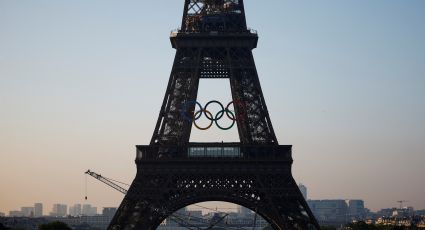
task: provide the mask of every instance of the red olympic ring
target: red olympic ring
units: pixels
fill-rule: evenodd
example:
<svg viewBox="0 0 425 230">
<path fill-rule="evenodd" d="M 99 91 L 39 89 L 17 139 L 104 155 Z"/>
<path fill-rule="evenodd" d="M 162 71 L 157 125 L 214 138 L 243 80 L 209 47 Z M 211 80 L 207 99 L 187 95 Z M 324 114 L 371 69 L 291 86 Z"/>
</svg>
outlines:
<svg viewBox="0 0 425 230">
<path fill-rule="evenodd" d="M 235 112 L 236 116 L 231 117 L 228 112 L 226 112 L 226 116 L 230 119 L 234 121 L 237 120 L 244 120 L 245 118 L 245 110 L 246 112 L 245 105 L 238 99 L 235 100 L 228 103 L 225 109 L 226 111 L 230 111 L 229 108 L 230 105 L 233 104 L 235 108 L 235 111 L 238 110 L 238 112 L 244 112 L 240 114 L 238 113 L 237 115 Z M 236 106 L 239 106 L 240 108 L 241 109 L 236 109 Z"/>
</svg>

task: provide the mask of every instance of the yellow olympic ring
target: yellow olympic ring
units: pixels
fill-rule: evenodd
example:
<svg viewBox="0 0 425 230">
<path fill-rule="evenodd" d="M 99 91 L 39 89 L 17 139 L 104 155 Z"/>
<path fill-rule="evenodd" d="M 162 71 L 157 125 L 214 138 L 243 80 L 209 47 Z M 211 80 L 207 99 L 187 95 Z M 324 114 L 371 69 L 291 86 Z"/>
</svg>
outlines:
<svg viewBox="0 0 425 230">
<path fill-rule="evenodd" d="M 200 130 L 208 130 L 213 124 L 213 120 L 210 120 L 210 124 L 204 128 L 201 127 L 197 125 L 196 120 L 195 118 L 194 120 L 194 118 L 198 116 L 198 114 L 203 112 L 209 115 L 211 116 L 209 117 L 213 117 L 213 116 L 210 111 L 203 109 L 205 110 L 200 110 L 195 113 L 194 113 L 193 117 L 193 121 L 194 126 Z"/>
</svg>

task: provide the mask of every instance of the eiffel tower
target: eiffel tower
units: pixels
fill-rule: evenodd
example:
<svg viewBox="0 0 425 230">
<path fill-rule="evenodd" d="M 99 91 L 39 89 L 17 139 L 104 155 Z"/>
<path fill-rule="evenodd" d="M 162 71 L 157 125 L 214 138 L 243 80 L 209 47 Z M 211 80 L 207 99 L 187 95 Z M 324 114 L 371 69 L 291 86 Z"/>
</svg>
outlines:
<svg viewBox="0 0 425 230">
<path fill-rule="evenodd" d="M 176 49 L 175 58 L 164 99 L 150 144 L 138 146 L 136 155 L 137 174 L 119 208 L 108 228 L 114 230 L 129 229 L 154 230 L 168 217 L 177 210 L 192 204 L 208 201 L 224 201 L 244 206 L 252 210 L 269 222 L 272 229 L 320 229 L 320 228 L 291 174 L 292 156 L 292 146 L 278 144 L 272 125 L 260 85 L 252 51 L 257 46 L 258 36 L 256 32 L 247 28 L 243 0 L 185 0 L 181 29 L 172 33 L 170 38 L 172 47 Z M 212 122 L 227 116 L 237 124 L 240 143 L 189 143 L 192 126 L 200 115 L 206 115 Z M 234 112 L 223 106 L 221 113 L 214 116 L 196 102 L 199 82 L 203 78 L 222 78 L 230 80 Z"/>
</svg>

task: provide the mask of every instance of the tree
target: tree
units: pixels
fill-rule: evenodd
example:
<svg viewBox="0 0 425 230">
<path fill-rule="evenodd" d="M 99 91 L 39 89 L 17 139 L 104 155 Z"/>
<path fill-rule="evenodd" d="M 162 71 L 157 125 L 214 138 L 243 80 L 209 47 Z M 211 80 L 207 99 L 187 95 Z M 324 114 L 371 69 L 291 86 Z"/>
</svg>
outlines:
<svg viewBox="0 0 425 230">
<path fill-rule="evenodd" d="M 351 230 L 400 230 L 411 229 L 407 227 L 395 226 L 387 226 L 381 225 L 367 224 L 364 222 L 361 221 L 356 223 L 351 223 L 347 225 L 347 228 Z"/>
<path fill-rule="evenodd" d="M 41 224 L 38 228 L 38 230 L 71 230 L 71 228 L 66 224 L 62 222 L 56 221 L 45 224 Z"/>
<path fill-rule="evenodd" d="M 358 221 L 360 222 L 352 223 L 348 224 L 349 229 L 356 230 L 378 230 L 379 228 L 374 225 L 369 225 L 362 221 Z"/>
</svg>

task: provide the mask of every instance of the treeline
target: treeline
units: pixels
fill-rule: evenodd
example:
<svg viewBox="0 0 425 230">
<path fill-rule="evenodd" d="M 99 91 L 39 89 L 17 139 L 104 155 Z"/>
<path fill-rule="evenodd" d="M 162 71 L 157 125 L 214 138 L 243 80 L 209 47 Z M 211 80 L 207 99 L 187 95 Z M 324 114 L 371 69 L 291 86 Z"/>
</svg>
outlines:
<svg viewBox="0 0 425 230">
<path fill-rule="evenodd" d="M 424 228 L 411 227 L 395 226 L 388 226 L 371 224 L 367 224 L 364 222 L 359 222 L 355 223 L 351 223 L 347 225 L 347 226 L 342 229 L 347 230 L 418 230 L 422 229 L 423 230 Z M 322 226 L 321 229 L 324 230 L 336 230 L 338 229 L 334 227 Z"/>
</svg>

